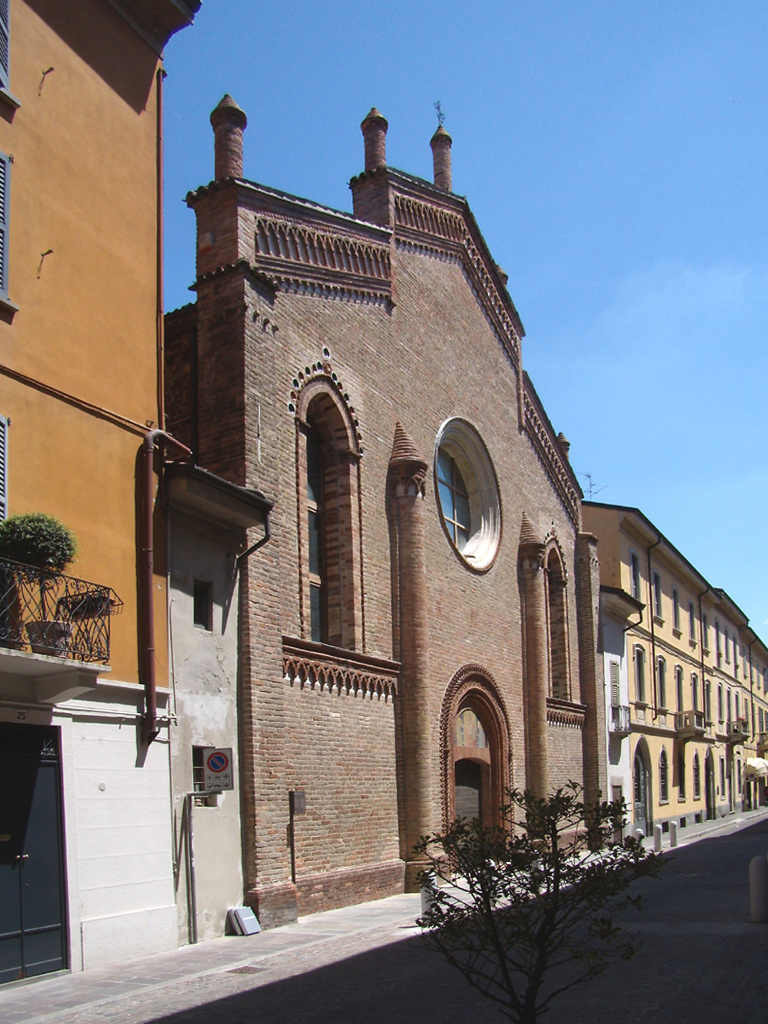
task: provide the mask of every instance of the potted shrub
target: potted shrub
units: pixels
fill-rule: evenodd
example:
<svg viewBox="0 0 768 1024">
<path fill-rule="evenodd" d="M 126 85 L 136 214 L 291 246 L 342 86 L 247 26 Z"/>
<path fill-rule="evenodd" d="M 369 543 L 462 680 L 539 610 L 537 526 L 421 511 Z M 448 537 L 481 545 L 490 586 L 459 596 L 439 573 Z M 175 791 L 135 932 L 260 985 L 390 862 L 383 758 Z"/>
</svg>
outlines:
<svg viewBox="0 0 768 1024">
<path fill-rule="evenodd" d="M 19 562 L 39 570 L 35 577 L 39 584 L 40 596 L 40 619 L 26 623 L 25 628 L 32 649 L 35 653 L 61 655 L 66 652 L 72 629 L 71 624 L 49 617 L 47 593 L 50 583 L 50 574 L 62 572 L 75 557 L 77 550 L 76 539 L 70 530 L 57 518 L 43 513 L 27 513 L 13 516 L 0 523 L 0 558 Z M 9 627 L 9 638 L 12 633 L 18 634 L 18 615 L 14 615 L 15 608 L 11 608 L 9 617 L 17 619 L 16 629 Z"/>
</svg>

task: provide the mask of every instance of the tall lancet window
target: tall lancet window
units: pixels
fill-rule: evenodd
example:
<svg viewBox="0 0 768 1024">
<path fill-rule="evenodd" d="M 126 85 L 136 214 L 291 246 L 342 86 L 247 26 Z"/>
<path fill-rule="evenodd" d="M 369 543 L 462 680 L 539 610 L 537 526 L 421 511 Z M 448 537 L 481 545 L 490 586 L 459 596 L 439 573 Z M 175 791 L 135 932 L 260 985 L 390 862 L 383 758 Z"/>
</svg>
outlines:
<svg viewBox="0 0 768 1024">
<path fill-rule="evenodd" d="M 313 428 L 307 432 L 307 501 L 309 569 L 310 623 L 312 641 L 324 642 L 327 636 L 326 615 L 326 582 L 324 548 L 324 504 L 323 500 L 324 482 L 324 470 L 322 446 L 317 433 Z"/>
</svg>

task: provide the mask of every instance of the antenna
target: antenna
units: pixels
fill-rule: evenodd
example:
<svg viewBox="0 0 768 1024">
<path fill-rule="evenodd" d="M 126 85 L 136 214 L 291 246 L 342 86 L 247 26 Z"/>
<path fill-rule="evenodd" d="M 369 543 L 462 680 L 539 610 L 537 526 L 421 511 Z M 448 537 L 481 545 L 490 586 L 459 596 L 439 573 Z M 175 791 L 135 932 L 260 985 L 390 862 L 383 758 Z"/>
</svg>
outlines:
<svg viewBox="0 0 768 1024">
<path fill-rule="evenodd" d="M 587 496 L 588 500 L 592 500 L 594 496 L 600 493 L 608 487 L 608 485 L 603 485 L 597 488 L 594 483 L 592 475 L 589 473 L 582 473 L 581 476 L 587 480 Z"/>
<path fill-rule="evenodd" d="M 445 115 L 441 108 L 441 104 L 440 99 L 434 103 L 434 107 L 436 112 L 439 127 L 443 126 L 445 119 Z"/>
</svg>

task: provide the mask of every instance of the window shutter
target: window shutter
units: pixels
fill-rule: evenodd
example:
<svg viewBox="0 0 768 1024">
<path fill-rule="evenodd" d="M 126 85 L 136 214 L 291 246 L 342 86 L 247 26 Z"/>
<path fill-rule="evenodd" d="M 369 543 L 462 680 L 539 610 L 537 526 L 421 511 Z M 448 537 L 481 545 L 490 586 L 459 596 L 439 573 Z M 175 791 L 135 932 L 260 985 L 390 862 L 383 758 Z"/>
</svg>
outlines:
<svg viewBox="0 0 768 1024">
<path fill-rule="evenodd" d="M 0 416 L 0 520 L 5 520 L 7 517 L 7 444 L 8 420 L 4 417 Z"/>
<path fill-rule="evenodd" d="M 610 666 L 611 698 L 611 702 L 612 706 L 616 707 L 620 705 L 620 666 L 618 661 L 611 661 Z"/>
<path fill-rule="evenodd" d="M 0 154 L 0 293 L 7 296 L 7 262 L 6 258 L 8 233 L 7 228 L 8 217 L 7 206 L 9 167 L 9 160 L 7 156 Z"/>
<path fill-rule="evenodd" d="M 7 90 L 9 87 L 9 14 L 9 0 L 0 0 L 0 85 Z"/>
</svg>

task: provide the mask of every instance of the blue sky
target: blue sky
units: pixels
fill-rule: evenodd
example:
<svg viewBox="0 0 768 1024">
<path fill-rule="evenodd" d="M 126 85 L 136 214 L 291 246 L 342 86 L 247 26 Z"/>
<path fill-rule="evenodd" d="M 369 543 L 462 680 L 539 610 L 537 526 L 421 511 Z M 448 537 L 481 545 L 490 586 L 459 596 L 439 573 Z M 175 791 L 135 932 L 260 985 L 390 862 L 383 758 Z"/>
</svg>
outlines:
<svg viewBox="0 0 768 1024">
<path fill-rule="evenodd" d="M 724 587 L 768 641 L 768 592 L 763 537 L 768 499 L 768 373 L 764 351 L 768 333 L 768 141 L 765 112 L 768 89 L 768 5 L 762 0 L 488 0 L 481 4 L 391 1 L 374 5 L 349 2 L 206 0 L 192 28 L 171 39 L 166 51 L 166 307 L 190 302 L 194 268 L 194 220 L 182 197 L 214 175 L 210 111 L 227 91 L 246 109 L 245 176 L 345 211 L 351 209 L 348 179 L 362 169 L 360 122 L 373 104 L 389 119 L 388 163 L 431 179 L 430 138 L 437 124 L 433 104 L 440 99 L 453 140 L 454 190 L 467 196 L 495 260 L 508 272 L 510 291 L 527 330 L 522 357 L 555 427 L 570 438 L 572 462 L 586 492 L 591 473 L 596 499 L 639 507 L 714 585 Z"/>
</svg>

